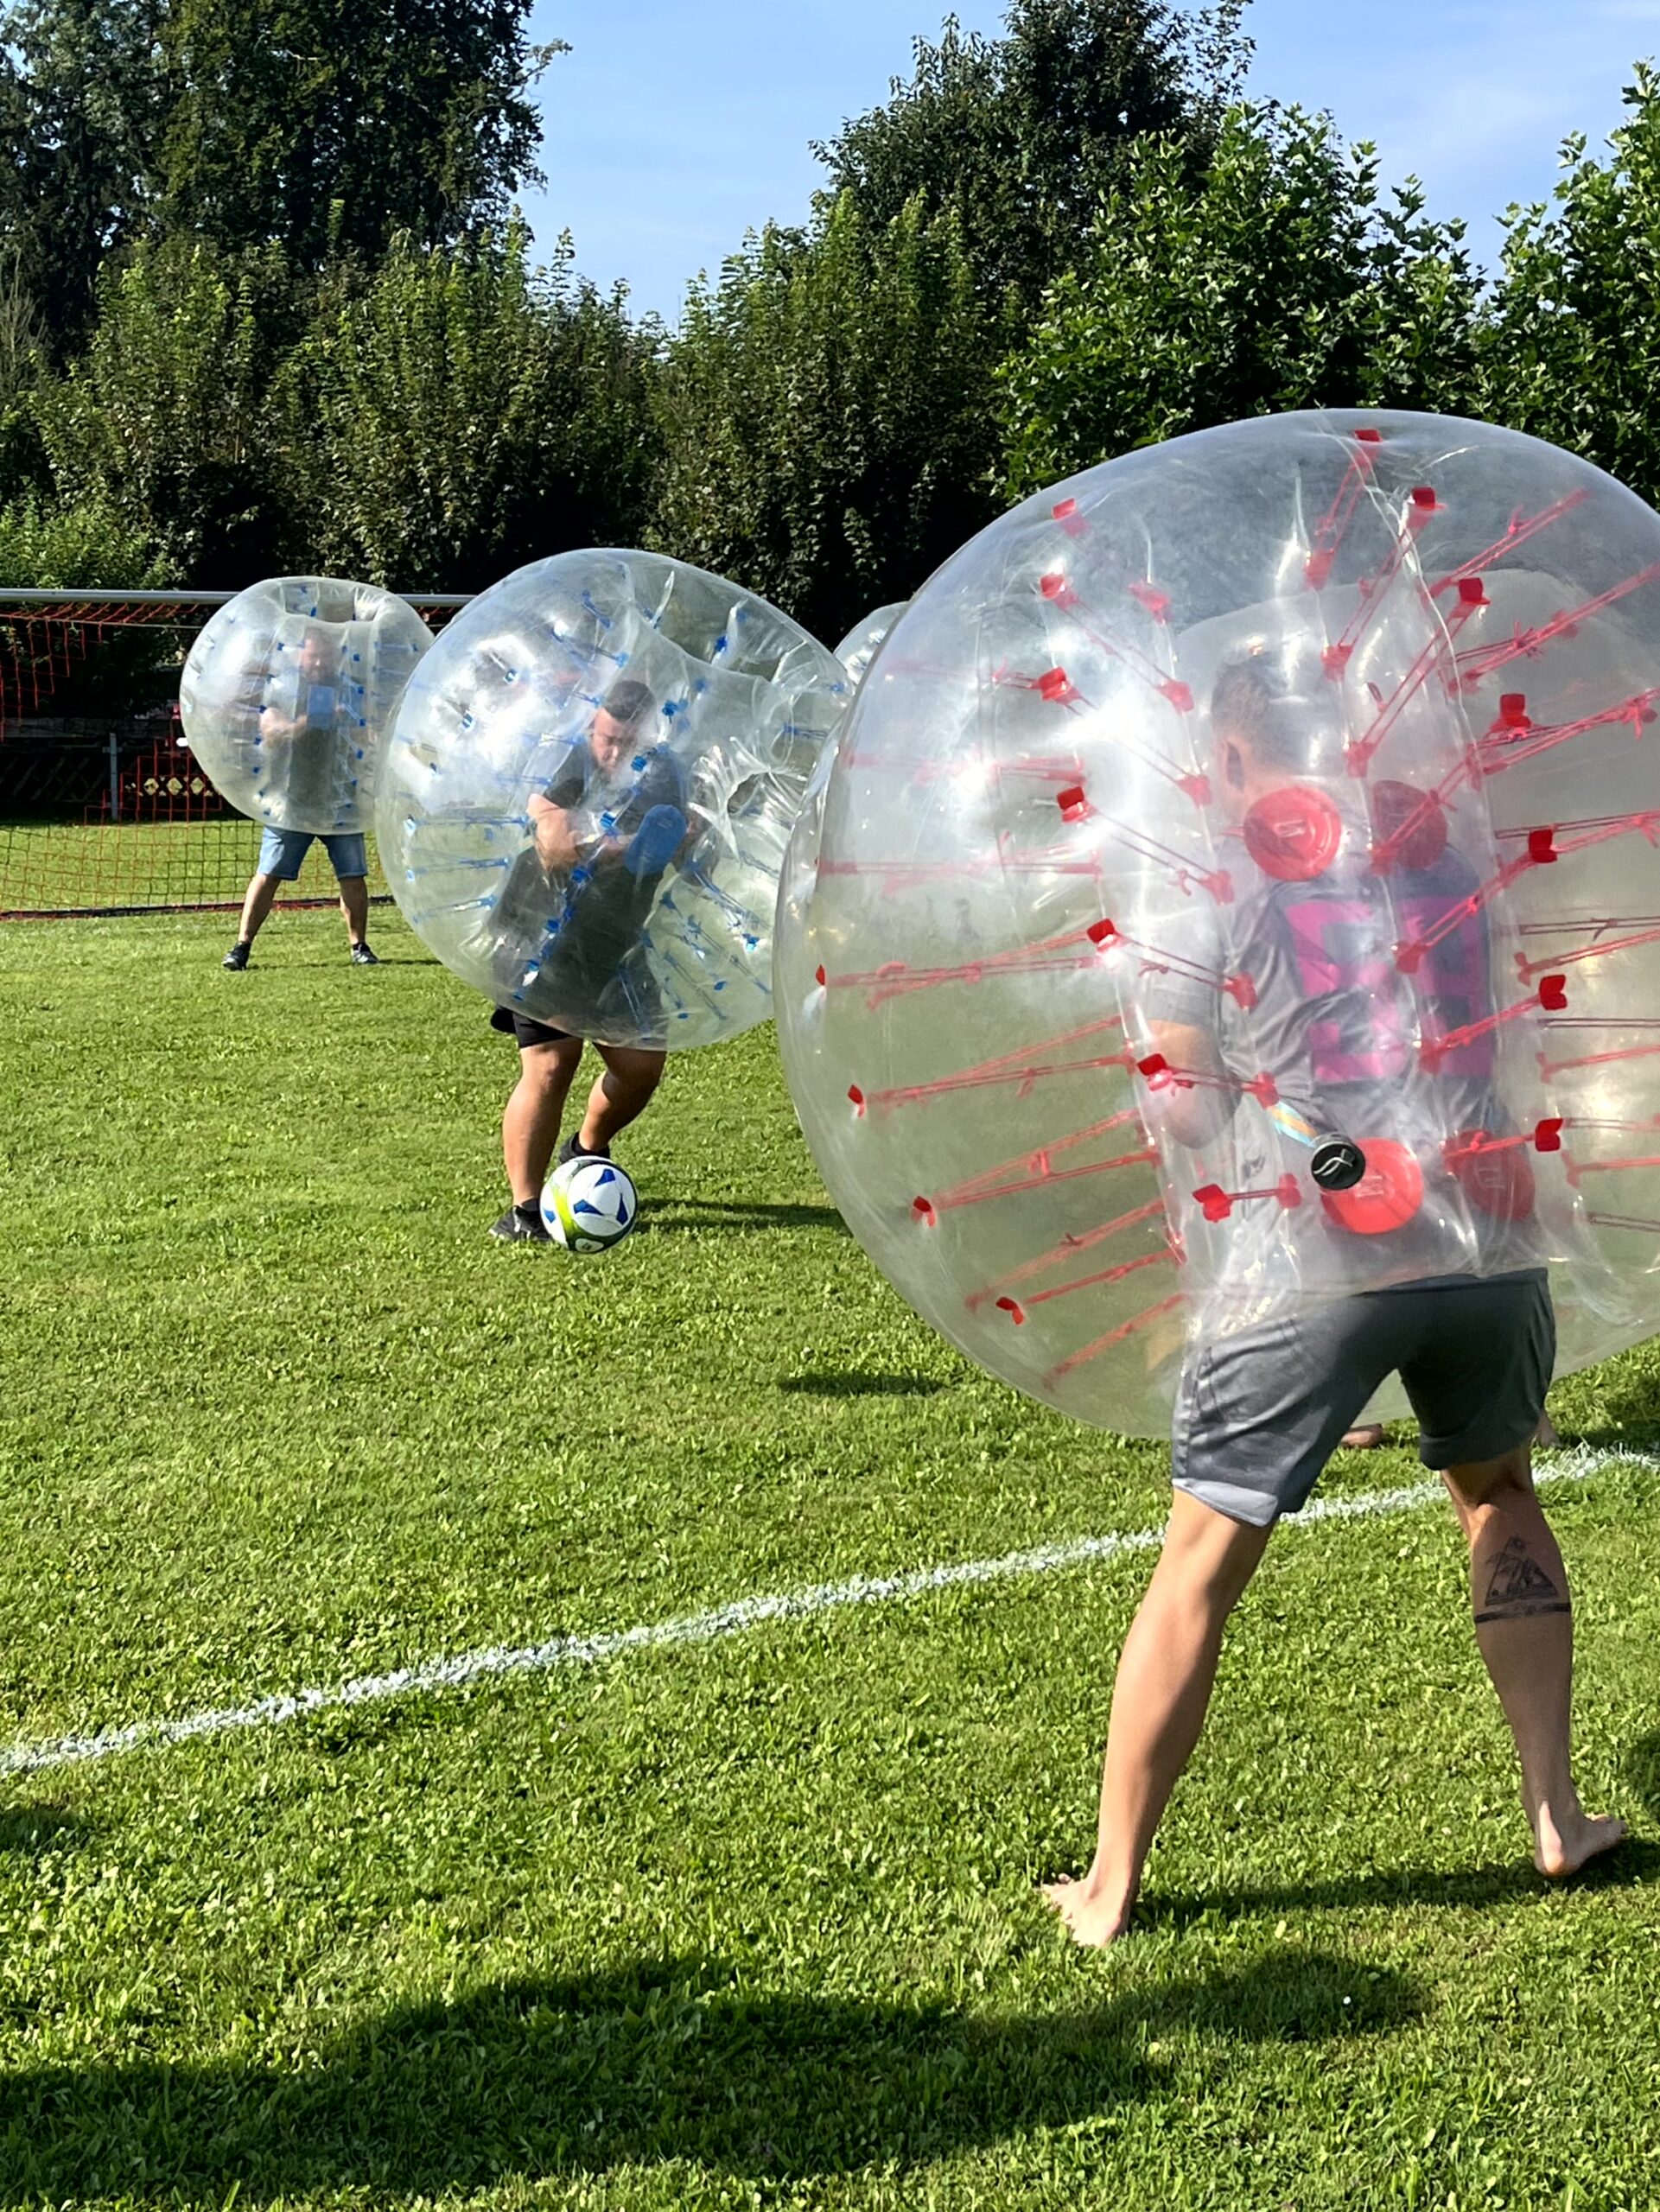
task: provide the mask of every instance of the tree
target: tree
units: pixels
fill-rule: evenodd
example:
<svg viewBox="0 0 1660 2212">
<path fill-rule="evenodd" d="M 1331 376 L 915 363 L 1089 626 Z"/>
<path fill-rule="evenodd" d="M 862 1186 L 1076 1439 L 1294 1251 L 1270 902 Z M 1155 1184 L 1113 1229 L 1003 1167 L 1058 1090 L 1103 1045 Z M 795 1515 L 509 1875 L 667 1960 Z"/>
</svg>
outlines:
<svg viewBox="0 0 1660 2212">
<path fill-rule="evenodd" d="M 523 227 L 513 226 L 499 245 L 486 238 L 427 254 L 403 238 L 359 292 L 321 315 L 283 372 L 284 472 L 298 501 L 311 560 L 400 587 L 480 588 L 531 557 L 595 540 L 638 542 L 657 448 L 650 398 L 654 333 L 631 327 L 619 298 L 607 300 L 572 277 L 563 259 L 550 272 L 531 270 Z"/>
<path fill-rule="evenodd" d="M 3 84 L 0 84 L 0 143 L 4 148 L 4 195 L 0 212 L 22 285 L 41 314 L 52 344 L 60 355 L 83 336 L 92 313 L 99 268 L 106 253 L 139 235 L 146 224 L 162 108 L 158 29 L 164 0 L 22 0 L 0 12 L 0 40 L 6 50 Z"/>
<path fill-rule="evenodd" d="M 160 156 L 160 219 L 166 226 L 198 232 L 232 250 L 279 243 L 297 267 L 314 269 L 342 251 L 374 261 L 399 232 L 420 245 L 441 245 L 498 219 L 519 183 L 542 181 L 533 162 L 541 126 L 525 92 L 561 43 L 533 48 L 525 35 L 530 0 L 172 0 L 162 34 L 169 105 Z"/>
<path fill-rule="evenodd" d="M 949 17 L 938 44 L 917 41 L 913 78 L 894 80 L 889 102 L 847 124 L 835 138 L 815 148 L 836 192 L 849 194 L 866 222 L 881 230 L 920 193 L 926 212 L 955 211 L 977 283 L 993 296 L 1011 286 L 1028 305 L 1071 257 L 1101 198 L 1120 179 L 1127 150 L 1141 135 L 1155 130 L 1190 139 L 1201 156 L 1251 51 L 1239 28 L 1245 0 L 1226 0 L 1195 16 L 1179 12 L 1164 0 L 1011 0 L 1002 39 L 964 35 Z"/>
<path fill-rule="evenodd" d="M 1660 80 L 1650 66 L 1639 64 L 1625 97 L 1629 119 L 1611 135 L 1607 162 L 1587 159 L 1582 137 L 1567 141 L 1553 213 L 1542 204 L 1510 211 L 1501 279 L 1481 327 L 1481 407 L 1491 418 L 1586 454 L 1651 501 L 1660 499 L 1660 364 L 1653 338 L 1660 296 Z"/>
<path fill-rule="evenodd" d="M 1224 118 L 1207 173 L 1195 181 L 1179 140 L 1148 140 L 1100 212 L 1078 267 L 1050 287 L 1039 322 L 1001 370 L 1006 488 L 1015 498 L 1132 447 L 1253 414 L 1327 404 L 1390 405 L 1467 412 L 1474 386 L 1474 334 L 1479 283 L 1462 245 L 1462 226 L 1427 221 L 1415 185 L 1379 205 L 1376 156 L 1364 145 L 1345 153 L 1326 120 L 1293 111 L 1239 105 Z"/>
<path fill-rule="evenodd" d="M 43 383 L 34 401 L 59 491 L 65 503 L 107 513 L 151 550 L 173 575 L 199 585 L 238 587 L 284 566 L 290 537 L 284 493 L 271 448 L 270 391 L 282 347 L 302 312 L 296 288 L 280 251 L 226 257 L 200 243 L 175 238 L 107 269 L 100 281 L 99 321 L 87 353 L 64 374 Z"/>
<path fill-rule="evenodd" d="M 746 583 L 832 641 L 875 602 L 904 596 L 993 512 L 985 472 L 995 449 L 989 381 L 1003 336 L 979 302 L 954 213 L 927 217 L 919 197 L 886 227 L 872 226 L 849 194 L 823 209 L 806 232 L 770 228 L 726 264 L 718 283 L 695 287 L 665 366 L 662 404 L 666 448 L 653 539 L 666 550 Z"/>
</svg>

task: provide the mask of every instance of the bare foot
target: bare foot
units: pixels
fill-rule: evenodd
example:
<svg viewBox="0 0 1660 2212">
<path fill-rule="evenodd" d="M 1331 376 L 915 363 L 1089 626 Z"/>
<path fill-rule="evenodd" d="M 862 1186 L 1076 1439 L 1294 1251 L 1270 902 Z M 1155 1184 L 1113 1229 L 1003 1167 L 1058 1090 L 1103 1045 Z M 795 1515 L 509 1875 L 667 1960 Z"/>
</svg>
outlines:
<svg viewBox="0 0 1660 2212">
<path fill-rule="evenodd" d="M 1095 1891 L 1088 1881 L 1063 1878 L 1040 1886 L 1040 1893 L 1059 1912 L 1076 1943 L 1085 1947 L 1105 1948 L 1122 1937 L 1129 1929 L 1131 1904 L 1114 1904 L 1103 1891 Z"/>
<path fill-rule="evenodd" d="M 1535 1864 L 1540 1872 L 1551 1878 L 1561 1878 L 1577 1872 L 1593 1859 L 1615 1848 L 1627 1836 L 1627 1822 L 1617 1817 L 1590 1817 L 1577 1810 L 1557 1823 L 1548 1808 L 1542 1808 L 1534 1823 L 1536 1837 Z"/>
<path fill-rule="evenodd" d="M 1340 1440 L 1343 1446 L 1350 1449 L 1366 1450 L 1380 1448 L 1384 1443 L 1384 1432 L 1381 1424 L 1365 1424 L 1345 1432 Z"/>
</svg>

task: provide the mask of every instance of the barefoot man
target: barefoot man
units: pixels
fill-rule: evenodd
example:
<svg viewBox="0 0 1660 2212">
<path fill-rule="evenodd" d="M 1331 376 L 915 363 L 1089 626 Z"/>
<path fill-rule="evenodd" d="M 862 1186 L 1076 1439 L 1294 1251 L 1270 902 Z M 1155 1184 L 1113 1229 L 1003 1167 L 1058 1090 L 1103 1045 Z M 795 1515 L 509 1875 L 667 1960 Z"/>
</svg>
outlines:
<svg viewBox="0 0 1660 2212">
<path fill-rule="evenodd" d="M 1585 1814 L 1569 1766 L 1572 1618 L 1568 1572 L 1535 1492 L 1530 1460 L 1555 1357 L 1555 1328 L 1524 1152 L 1502 1151 L 1470 1173 L 1464 1133 L 1505 1134 L 1491 1035 L 1428 1056 L 1414 1042 L 1416 1025 L 1449 1033 L 1490 1013 L 1486 925 L 1478 913 L 1441 938 L 1409 987 L 1374 950 L 1393 912 L 1462 913 L 1477 875 L 1450 847 L 1397 869 L 1387 891 L 1377 874 L 1342 863 L 1193 915 L 1189 963 L 1217 976 L 1250 976 L 1256 998 L 1248 1018 L 1226 992 L 1166 973 L 1140 988 L 1149 1048 L 1173 1071 L 1237 1081 L 1235 1088 L 1162 1079 L 1148 1099 L 1170 1185 L 1200 1184 L 1199 1154 L 1222 1137 L 1231 1141 L 1242 1189 L 1269 1192 L 1292 1169 L 1310 1190 L 1321 1131 L 1355 1140 L 1366 1174 L 1349 1199 L 1237 1207 L 1214 1292 L 1201 1304 L 1180 1381 L 1173 1423 L 1174 1500 L 1161 1554 L 1121 1655 L 1111 1704 L 1096 1852 L 1085 1875 L 1044 1888 L 1079 1943 L 1105 1946 L 1127 1930 L 1154 1834 L 1204 1725 L 1225 1625 L 1283 1513 L 1299 1509 L 1381 1381 L 1398 1371 L 1421 1427 L 1421 1458 L 1442 1476 L 1468 1545 L 1475 1638 L 1515 1741 L 1536 1866 L 1546 1876 L 1568 1876 L 1622 1839 L 1625 1823 Z M 1214 789 L 1235 824 L 1326 772 L 1341 740 L 1320 684 L 1277 672 L 1268 654 L 1223 669 L 1211 702 Z M 1266 1071 L 1278 1095 L 1269 1111 L 1236 1087 Z"/>
</svg>

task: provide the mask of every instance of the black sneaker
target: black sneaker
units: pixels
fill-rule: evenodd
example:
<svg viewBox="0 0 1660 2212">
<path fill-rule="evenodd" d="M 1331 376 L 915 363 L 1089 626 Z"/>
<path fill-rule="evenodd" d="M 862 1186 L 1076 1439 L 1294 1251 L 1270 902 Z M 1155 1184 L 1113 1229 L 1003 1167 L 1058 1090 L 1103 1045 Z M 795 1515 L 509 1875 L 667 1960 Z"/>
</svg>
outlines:
<svg viewBox="0 0 1660 2212">
<path fill-rule="evenodd" d="M 513 1205 L 491 1228 L 490 1236 L 502 1241 L 552 1241 L 541 1219 L 539 1210 L 528 1213 Z"/>
<path fill-rule="evenodd" d="M 581 1142 L 579 1135 L 575 1134 L 566 1139 L 558 1153 L 557 1165 L 563 1166 L 578 1159 L 589 1158 L 609 1160 L 611 1156 L 608 1146 L 597 1148 L 588 1147 Z"/>
<path fill-rule="evenodd" d="M 225 969 L 240 972 L 247 969 L 251 946 L 250 941 L 238 940 L 223 959 L 222 966 Z"/>
<path fill-rule="evenodd" d="M 366 941 L 353 944 L 351 948 L 350 958 L 353 964 L 362 965 L 374 965 L 378 963 L 378 957 Z"/>
</svg>

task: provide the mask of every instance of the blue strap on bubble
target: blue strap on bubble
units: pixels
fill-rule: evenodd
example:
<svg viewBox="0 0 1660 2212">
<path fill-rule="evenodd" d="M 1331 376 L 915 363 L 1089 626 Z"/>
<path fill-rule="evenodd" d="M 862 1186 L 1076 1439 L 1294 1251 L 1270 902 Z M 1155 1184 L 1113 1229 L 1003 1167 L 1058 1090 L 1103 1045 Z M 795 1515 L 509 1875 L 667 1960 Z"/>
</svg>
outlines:
<svg viewBox="0 0 1660 2212">
<path fill-rule="evenodd" d="M 664 872 L 685 837 L 689 825 L 687 817 L 678 807 L 660 804 L 648 810 L 623 855 L 622 864 L 637 880 Z"/>
</svg>

